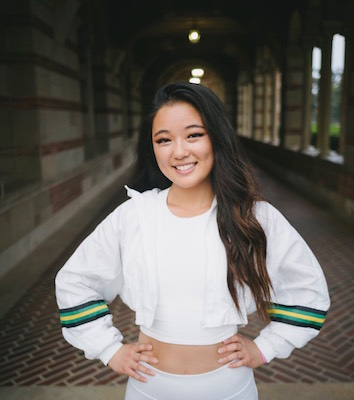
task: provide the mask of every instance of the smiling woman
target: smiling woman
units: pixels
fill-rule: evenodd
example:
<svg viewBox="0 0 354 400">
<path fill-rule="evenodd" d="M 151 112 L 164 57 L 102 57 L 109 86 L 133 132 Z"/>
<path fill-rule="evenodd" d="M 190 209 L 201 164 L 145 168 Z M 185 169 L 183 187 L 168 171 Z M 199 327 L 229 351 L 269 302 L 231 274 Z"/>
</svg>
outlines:
<svg viewBox="0 0 354 400">
<path fill-rule="evenodd" d="M 142 192 L 127 188 L 130 199 L 117 208 L 79 247 L 57 276 L 57 296 L 62 318 L 63 334 L 70 343 L 84 350 L 87 358 L 98 358 L 115 371 L 129 376 L 125 400 L 227 400 L 257 400 L 257 391 L 252 370 L 276 357 L 287 358 L 294 348 L 303 346 L 318 333 L 324 322 L 329 303 L 327 287 L 321 268 L 308 246 L 282 215 L 261 197 L 250 165 L 242 149 L 221 102 L 213 92 L 204 86 L 185 83 L 165 85 L 157 92 L 149 114 L 142 126 L 139 137 L 136 179 L 132 186 Z M 110 303 L 118 294 L 136 314 L 136 324 L 140 326 L 139 342 L 123 344 L 121 332 L 114 326 L 105 303 Z M 247 324 L 247 315 L 256 311 L 267 325 L 254 341 L 237 332 L 239 327 Z"/>
<path fill-rule="evenodd" d="M 168 204 L 184 204 L 182 214 L 187 215 L 193 203 L 203 212 L 206 206 L 210 207 L 213 196 L 210 175 L 214 162 L 213 151 L 210 138 L 204 126 L 200 113 L 191 105 L 185 102 L 176 102 L 162 107 L 155 116 L 152 129 L 153 141 L 153 148 L 159 169 L 172 183 L 168 199 Z M 191 202 L 191 195 L 195 202 Z M 193 210 L 198 213 L 198 209 Z"/>
</svg>

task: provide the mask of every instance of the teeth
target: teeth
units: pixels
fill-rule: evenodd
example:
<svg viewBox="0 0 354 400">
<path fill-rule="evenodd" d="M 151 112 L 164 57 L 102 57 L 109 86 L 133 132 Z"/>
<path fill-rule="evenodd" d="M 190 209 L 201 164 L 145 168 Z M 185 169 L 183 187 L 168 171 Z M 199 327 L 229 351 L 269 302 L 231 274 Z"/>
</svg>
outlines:
<svg viewBox="0 0 354 400">
<path fill-rule="evenodd" d="M 194 166 L 195 164 L 193 163 L 189 163 L 191 164 L 187 164 L 174 167 L 178 170 L 183 171 L 188 169 Z"/>
</svg>

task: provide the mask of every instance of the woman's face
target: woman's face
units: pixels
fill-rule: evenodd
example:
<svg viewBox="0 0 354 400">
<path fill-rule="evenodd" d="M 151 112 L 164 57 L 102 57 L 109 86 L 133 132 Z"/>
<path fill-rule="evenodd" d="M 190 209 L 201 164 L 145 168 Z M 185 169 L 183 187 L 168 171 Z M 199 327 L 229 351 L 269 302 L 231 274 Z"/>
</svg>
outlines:
<svg viewBox="0 0 354 400">
<path fill-rule="evenodd" d="M 172 104 L 168 104 L 159 109 L 153 121 L 152 132 L 153 147 L 158 166 L 163 174 L 175 185 L 185 188 L 195 188 L 206 183 L 210 184 L 210 174 L 213 167 L 214 159 L 212 145 L 208 134 L 204 126 L 200 113 L 191 105 L 185 102 L 179 102 Z"/>
</svg>

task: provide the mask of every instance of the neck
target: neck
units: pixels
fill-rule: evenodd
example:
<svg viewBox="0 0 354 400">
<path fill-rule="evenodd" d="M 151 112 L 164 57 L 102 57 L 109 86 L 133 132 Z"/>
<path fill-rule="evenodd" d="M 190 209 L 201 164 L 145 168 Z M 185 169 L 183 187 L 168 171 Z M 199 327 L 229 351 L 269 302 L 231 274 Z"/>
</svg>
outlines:
<svg viewBox="0 0 354 400">
<path fill-rule="evenodd" d="M 170 209 L 175 213 L 181 216 L 192 216 L 200 214 L 208 210 L 211 206 L 214 196 L 210 182 L 209 181 L 195 187 L 189 188 L 183 188 L 172 184 L 168 196 L 167 203 Z"/>
</svg>

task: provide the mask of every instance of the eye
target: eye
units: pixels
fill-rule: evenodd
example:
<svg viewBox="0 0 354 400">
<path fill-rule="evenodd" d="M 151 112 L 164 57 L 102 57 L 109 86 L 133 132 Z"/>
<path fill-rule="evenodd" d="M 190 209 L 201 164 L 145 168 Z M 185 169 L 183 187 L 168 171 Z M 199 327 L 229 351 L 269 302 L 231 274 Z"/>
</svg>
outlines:
<svg viewBox="0 0 354 400">
<path fill-rule="evenodd" d="M 170 142 L 170 139 L 166 138 L 160 138 L 156 140 L 157 145 L 158 144 L 162 144 Z"/>
<path fill-rule="evenodd" d="M 188 136 L 190 138 L 196 138 L 204 136 L 204 133 L 193 133 Z"/>
</svg>

